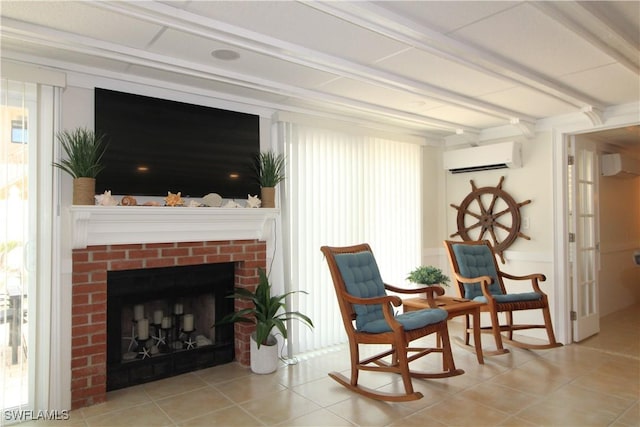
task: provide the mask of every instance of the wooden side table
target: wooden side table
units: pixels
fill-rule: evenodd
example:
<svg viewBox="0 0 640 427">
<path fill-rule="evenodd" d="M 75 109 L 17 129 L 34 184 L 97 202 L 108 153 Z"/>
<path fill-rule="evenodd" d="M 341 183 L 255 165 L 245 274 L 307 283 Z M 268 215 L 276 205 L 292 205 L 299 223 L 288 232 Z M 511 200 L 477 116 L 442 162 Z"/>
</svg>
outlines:
<svg viewBox="0 0 640 427">
<path fill-rule="evenodd" d="M 426 298 L 412 298 L 403 300 L 404 311 L 413 311 L 428 308 L 440 308 L 445 310 L 449 313 L 447 319 L 462 315 L 471 315 L 473 319 L 473 331 L 474 343 L 477 359 L 479 364 L 484 364 L 481 342 L 480 315 L 480 308 L 483 304 L 482 303 L 460 298 L 445 296 L 438 296 L 431 302 Z"/>
</svg>

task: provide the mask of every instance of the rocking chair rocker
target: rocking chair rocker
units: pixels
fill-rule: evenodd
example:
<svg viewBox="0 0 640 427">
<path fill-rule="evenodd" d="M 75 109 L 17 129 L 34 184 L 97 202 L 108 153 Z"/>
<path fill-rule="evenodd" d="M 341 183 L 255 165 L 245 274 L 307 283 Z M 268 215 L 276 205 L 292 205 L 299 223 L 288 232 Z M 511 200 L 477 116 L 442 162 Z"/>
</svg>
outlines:
<svg viewBox="0 0 640 427">
<path fill-rule="evenodd" d="M 412 378 L 442 378 L 463 374 L 464 370 L 456 369 L 451 350 L 447 324 L 447 311 L 440 309 L 426 309 L 395 315 L 392 311 L 391 305 L 397 307 L 403 304 L 399 296 L 387 296 L 386 290 L 399 293 L 421 293 L 430 292 L 440 295 L 445 292 L 441 287 L 431 286 L 418 289 L 404 289 L 385 284 L 382 280 L 371 249 L 367 243 L 345 247 L 333 247 L 323 246 L 321 249 L 327 260 L 334 285 L 343 321 L 349 340 L 351 364 L 351 379 L 337 372 L 330 372 L 329 376 L 347 388 L 370 398 L 386 401 L 406 401 L 420 399 L 423 395 L 413 389 Z M 405 393 L 387 393 L 365 387 L 358 384 L 358 377 L 361 370 L 398 373 L 402 377 Z M 418 372 L 409 370 L 409 363 L 431 353 L 442 353 L 444 371 L 435 373 Z M 359 344 L 389 344 L 391 349 L 360 361 Z M 434 333 L 440 338 L 441 346 L 432 347 L 409 347 L 412 341 Z M 382 360 L 390 356 L 390 362 Z"/>
</svg>

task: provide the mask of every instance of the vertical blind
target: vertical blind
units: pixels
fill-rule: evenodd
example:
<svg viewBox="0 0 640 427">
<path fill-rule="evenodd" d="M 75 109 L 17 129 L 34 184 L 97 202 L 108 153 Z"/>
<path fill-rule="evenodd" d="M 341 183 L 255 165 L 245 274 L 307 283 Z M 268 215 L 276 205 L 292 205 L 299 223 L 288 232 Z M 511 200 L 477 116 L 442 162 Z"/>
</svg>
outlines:
<svg viewBox="0 0 640 427">
<path fill-rule="evenodd" d="M 32 146 L 36 138 L 29 138 L 29 132 L 33 132 L 36 115 L 32 104 L 36 97 L 36 84 L 0 79 L 0 118 L 3 130 L 0 140 L 0 358 L 0 407 L 4 416 L 9 408 L 22 408 L 29 403 L 30 354 L 26 352 L 34 338 L 28 333 L 33 331 L 28 322 L 34 320 L 36 314 L 27 309 L 33 305 L 34 296 L 29 293 L 30 272 L 25 261 L 30 236 L 29 223 L 29 199 L 34 179 L 30 175 L 29 161 L 34 162 L 32 157 L 35 152 Z"/>
<path fill-rule="evenodd" d="M 311 317 L 315 325 L 314 330 L 294 322 L 290 328 L 290 343 L 294 353 L 313 351 L 344 342 L 346 337 L 328 268 L 320 250 L 321 245 L 338 246 L 368 242 L 371 246 L 384 279 L 388 283 L 402 284 L 408 274 L 420 261 L 421 239 L 421 187 L 420 182 L 421 152 L 420 145 L 369 136 L 354 135 L 296 124 L 280 122 L 278 126 L 278 134 L 287 159 L 287 174 L 282 205 L 286 244 L 286 258 L 290 264 L 286 266 L 290 290 L 302 290 L 309 294 L 297 293 L 292 296 L 292 307 Z"/>
</svg>

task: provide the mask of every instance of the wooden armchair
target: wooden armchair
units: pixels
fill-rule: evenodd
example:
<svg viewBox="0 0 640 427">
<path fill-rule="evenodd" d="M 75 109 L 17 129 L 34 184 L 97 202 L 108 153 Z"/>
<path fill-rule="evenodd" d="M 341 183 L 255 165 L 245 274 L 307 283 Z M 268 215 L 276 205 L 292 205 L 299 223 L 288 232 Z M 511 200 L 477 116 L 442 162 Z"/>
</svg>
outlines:
<svg viewBox="0 0 640 427">
<path fill-rule="evenodd" d="M 524 276 L 515 276 L 504 272 L 499 269 L 491 243 L 487 240 L 462 242 L 445 240 L 444 244 L 449 258 L 454 279 L 458 285 L 460 297 L 485 303 L 480 310 L 491 314 L 491 327 L 481 327 L 483 332 L 489 332 L 493 334 L 496 344 L 497 350 L 494 354 L 500 354 L 509 352 L 503 346 L 503 340 L 517 347 L 532 349 L 547 349 L 563 345 L 556 342 L 551 320 L 547 296 L 539 287 L 539 282 L 547 280 L 543 274 L 532 274 Z M 548 343 L 542 344 L 531 344 L 513 339 L 513 331 L 540 328 L 546 329 Z M 513 324 L 513 311 L 540 309 L 542 313 L 544 324 Z M 503 280 L 504 278 L 531 284 L 532 292 L 514 293 L 507 293 Z M 465 344 L 469 345 L 469 319 L 466 315 L 466 323 Z M 498 313 L 505 313 L 506 319 L 505 325 L 499 322 Z M 503 336 L 502 332 L 507 332 L 507 336 Z"/>
<path fill-rule="evenodd" d="M 337 372 L 330 372 L 329 376 L 351 390 L 371 398 L 388 401 L 405 401 L 420 399 L 423 394 L 414 391 L 411 378 L 440 378 L 463 374 L 464 370 L 456 369 L 451 351 L 447 325 L 447 312 L 441 309 L 427 309 L 409 312 L 404 314 L 393 314 L 392 307 L 402 306 L 402 300 L 397 296 L 386 295 L 386 290 L 401 293 L 417 293 L 434 292 L 441 294 L 443 289 L 434 286 L 413 290 L 399 288 L 386 284 L 382 280 L 371 249 L 367 243 L 348 247 L 333 247 L 323 246 L 321 250 L 326 258 L 333 281 L 343 321 L 349 340 L 351 364 L 351 379 Z M 385 393 L 358 385 L 358 377 L 361 370 L 389 372 L 400 374 L 402 378 L 405 392 L 401 394 Z M 410 362 L 434 352 L 443 354 L 443 371 L 435 373 L 414 372 L 409 369 Z M 389 344 L 391 349 L 360 361 L 359 344 Z M 441 345 L 432 348 L 424 347 L 409 347 L 412 341 L 434 333 L 441 338 Z M 390 361 L 382 360 L 390 356 Z"/>
</svg>

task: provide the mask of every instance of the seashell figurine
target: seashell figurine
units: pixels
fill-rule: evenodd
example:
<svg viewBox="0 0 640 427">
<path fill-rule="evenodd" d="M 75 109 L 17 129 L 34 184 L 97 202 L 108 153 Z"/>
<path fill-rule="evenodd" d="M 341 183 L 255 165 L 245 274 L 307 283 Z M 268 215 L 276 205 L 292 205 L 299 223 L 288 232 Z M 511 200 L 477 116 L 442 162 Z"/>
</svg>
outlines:
<svg viewBox="0 0 640 427">
<path fill-rule="evenodd" d="M 224 206 L 221 207 L 226 208 L 238 208 L 242 207 L 242 206 L 233 200 L 229 200 Z"/>
<path fill-rule="evenodd" d="M 134 197 L 130 196 L 124 196 L 121 200 L 121 205 L 124 206 L 137 206 L 137 201 Z"/>
<path fill-rule="evenodd" d="M 160 206 L 160 203 L 156 201 L 148 201 L 144 203 L 143 206 Z"/>
<path fill-rule="evenodd" d="M 209 193 L 203 197 L 203 204 L 210 207 L 220 207 L 222 204 L 222 198 L 219 194 L 215 193 Z"/>
<path fill-rule="evenodd" d="M 256 194 L 256 196 L 251 196 L 249 193 L 246 207 L 249 208 L 259 208 L 261 205 L 261 201 Z"/>
<path fill-rule="evenodd" d="M 200 203 L 195 200 L 190 200 L 188 204 L 188 207 L 200 207 L 201 205 Z"/>
<path fill-rule="evenodd" d="M 105 194 L 97 195 L 95 196 L 96 204 L 102 206 L 116 206 L 118 203 L 116 199 L 111 195 L 111 190 L 108 190 L 103 193 Z"/>
<path fill-rule="evenodd" d="M 166 203 L 167 206 L 182 206 L 184 203 L 181 197 L 181 192 L 176 193 L 178 194 L 171 193 L 169 190 L 168 195 L 168 196 L 164 199 Z"/>
</svg>

